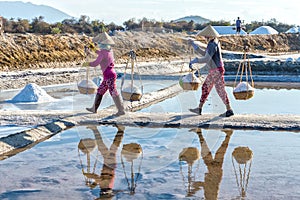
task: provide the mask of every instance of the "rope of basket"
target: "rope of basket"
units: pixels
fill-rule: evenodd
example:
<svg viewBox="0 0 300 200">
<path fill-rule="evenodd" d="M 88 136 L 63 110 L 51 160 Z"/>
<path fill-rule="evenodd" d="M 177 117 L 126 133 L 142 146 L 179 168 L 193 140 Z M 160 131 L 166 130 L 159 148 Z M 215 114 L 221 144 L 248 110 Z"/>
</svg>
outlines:
<svg viewBox="0 0 300 200">
<path fill-rule="evenodd" d="M 239 64 L 239 65 L 235 79 L 233 86 L 233 89 L 235 89 L 237 85 L 237 80 L 239 76 L 239 82 L 240 84 L 243 80 L 243 76 L 245 72 L 245 77 L 246 83 L 250 82 L 249 81 L 249 77 L 251 80 L 251 85 L 254 89 L 254 83 L 252 75 L 252 72 L 250 64 L 250 60 L 248 55 L 244 50 L 243 59 Z M 234 95 L 236 99 L 244 99 L 244 100 L 248 99 L 252 97 L 254 91 L 249 91 L 249 89 L 248 84 L 247 85 L 247 90 L 244 92 L 233 92 Z M 249 75 L 248 73 L 249 70 Z"/>
<path fill-rule="evenodd" d="M 124 100 L 137 101 L 141 99 L 144 93 L 143 88 L 142 80 L 140 74 L 140 72 L 137 66 L 136 61 L 136 55 L 134 51 L 132 49 L 129 53 L 129 57 L 127 61 L 123 77 L 122 76 L 121 87 L 122 97 L 123 97 Z M 125 82 L 126 72 L 129 65 L 129 61 L 131 64 L 131 93 L 129 97 L 125 97 L 124 92 L 122 92 L 123 91 L 123 87 Z M 134 72 L 134 67 L 136 67 L 138 71 L 139 78 L 141 87 L 141 95 L 132 93 L 134 84 L 134 76 L 133 78 Z"/>
</svg>

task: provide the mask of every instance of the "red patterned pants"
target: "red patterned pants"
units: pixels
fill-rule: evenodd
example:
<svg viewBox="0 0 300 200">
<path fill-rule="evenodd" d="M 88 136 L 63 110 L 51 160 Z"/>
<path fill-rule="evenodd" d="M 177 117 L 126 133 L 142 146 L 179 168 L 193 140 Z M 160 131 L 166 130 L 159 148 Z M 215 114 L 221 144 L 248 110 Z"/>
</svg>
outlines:
<svg viewBox="0 0 300 200">
<path fill-rule="evenodd" d="M 103 80 L 98 88 L 97 92 L 98 94 L 103 95 L 105 94 L 108 89 L 110 94 L 113 98 L 114 97 L 118 96 L 118 92 L 116 88 L 117 88 L 116 83 L 116 78 L 112 77 L 112 78 L 105 79 Z"/>
<path fill-rule="evenodd" d="M 207 100 L 209 94 L 213 86 L 215 86 L 217 92 L 220 97 L 225 105 L 227 105 L 230 103 L 226 92 L 225 90 L 224 71 L 221 71 L 217 69 L 213 69 L 212 71 L 211 69 L 203 84 L 202 89 L 202 93 L 201 97 L 200 102 L 203 103 Z"/>
</svg>

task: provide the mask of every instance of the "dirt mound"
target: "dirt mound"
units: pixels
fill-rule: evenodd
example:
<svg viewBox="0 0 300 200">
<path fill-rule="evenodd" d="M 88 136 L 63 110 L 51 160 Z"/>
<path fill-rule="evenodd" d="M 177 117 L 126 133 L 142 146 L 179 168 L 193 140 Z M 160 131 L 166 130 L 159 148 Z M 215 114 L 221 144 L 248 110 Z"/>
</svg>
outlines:
<svg viewBox="0 0 300 200">
<path fill-rule="evenodd" d="M 6 34 L 0 37 L 0 71 L 7 71 L 44 68 L 62 67 L 73 66 L 84 61 L 85 56 L 84 51 L 84 46 L 89 44 L 92 38 L 84 35 L 73 35 L 69 34 L 59 35 L 44 35 L 22 34 Z M 128 59 L 128 54 L 130 50 L 134 50 L 138 56 L 138 61 L 170 60 L 175 59 L 186 58 L 191 52 L 187 43 L 187 38 L 194 37 L 183 33 L 159 33 L 135 31 L 135 32 L 128 31 L 124 32 L 117 32 L 113 37 L 116 44 L 114 48 L 116 63 L 125 63 Z M 220 39 L 223 50 L 238 51 L 243 51 L 244 45 L 247 44 L 252 52 L 261 53 L 282 53 L 300 51 L 300 38 L 299 34 L 277 34 L 275 35 L 239 35 L 221 36 Z M 204 38 L 196 38 L 199 40 L 204 42 Z"/>
<path fill-rule="evenodd" d="M 300 49 L 300 38 L 299 34 L 274 34 L 270 35 L 238 35 L 224 36 L 220 37 L 221 44 L 223 49 L 233 51 L 243 51 L 244 45 L 245 45 L 249 46 L 250 50 L 250 51 L 254 52 L 273 53 L 279 53 L 299 51 Z"/>
</svg>

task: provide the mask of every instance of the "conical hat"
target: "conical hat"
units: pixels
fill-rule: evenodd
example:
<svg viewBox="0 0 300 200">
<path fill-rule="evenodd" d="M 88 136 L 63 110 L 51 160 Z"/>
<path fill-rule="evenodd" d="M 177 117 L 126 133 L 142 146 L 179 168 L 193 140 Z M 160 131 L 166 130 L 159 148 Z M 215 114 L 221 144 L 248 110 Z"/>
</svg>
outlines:
<svg viewBox="0 0 300 200">
<path fill-rule="evenodd" d="M 206 27 L 202 30 L 197 33 L 197 36 L 214 37 L 218 37 L 220 36 L 216 30 L 210 25 Z"/>
<path fill-rule="evenodd" d="M 102 44 L 107 44 L 111 45 L 115 44 L 115 43 L 111 37 L 105 32 L 102 33 L 93 38 L 93 42 L 98 42 Z"/>
</svg>

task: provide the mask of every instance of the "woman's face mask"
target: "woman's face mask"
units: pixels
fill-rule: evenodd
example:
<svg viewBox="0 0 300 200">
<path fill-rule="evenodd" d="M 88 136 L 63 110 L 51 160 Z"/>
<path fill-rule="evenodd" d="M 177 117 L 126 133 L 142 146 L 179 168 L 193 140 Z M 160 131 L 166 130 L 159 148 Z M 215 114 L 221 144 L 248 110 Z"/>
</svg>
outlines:
<svg viewBox="0 0 300 200">
<path fill-rule="evenodd" d="M 105 49 L 109 50 L 110 49 L 110 45 L 104 44 L 102 44 L 98 42 L 97 44 L 100 49 Z"/>
</svg>

